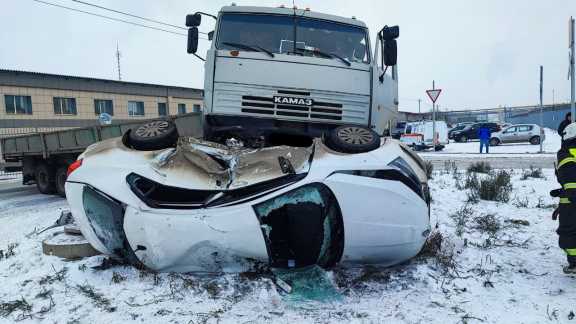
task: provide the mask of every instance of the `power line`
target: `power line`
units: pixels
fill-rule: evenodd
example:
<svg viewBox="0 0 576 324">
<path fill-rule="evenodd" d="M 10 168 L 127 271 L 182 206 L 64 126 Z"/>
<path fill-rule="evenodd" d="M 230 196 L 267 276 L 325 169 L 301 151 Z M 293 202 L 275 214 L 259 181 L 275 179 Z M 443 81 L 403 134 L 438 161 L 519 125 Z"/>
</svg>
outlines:
<svg viewBox="0 0 576 324">
<path fill-rule="evenodd" d="M 130 21 L 112 17 L 102 15 L 82 10 L 61 5 L 53 3 L 40 0 L 32 0 L 32 1 L 40 3 L 47 5 L 56 7 L 69 10 L 86 14 L 106 19 L 110 20 L 124 23 L 145 28 L 151 29 L 177 35 L 183 36 L 187 36 L 187 34 L 172 31 L 165 29 L 137 23 Z"/>
<path fill-rule="evenodd" d="M 79 3 L 97 8 L 108 11 L 117 13 L 135 18 L 141 19 L 147 21 L 180 29 L 183 30 L 187 30 L 187 28 L 180 26 L 175 25 L 152 19 L 140 16 L 125 12 L 109 8 L 94 4 L 78 0 L 71 0 L 78 3 Z M 203 32 L 198 32 L 202 34 L 208 34 Z"/>
</svg>

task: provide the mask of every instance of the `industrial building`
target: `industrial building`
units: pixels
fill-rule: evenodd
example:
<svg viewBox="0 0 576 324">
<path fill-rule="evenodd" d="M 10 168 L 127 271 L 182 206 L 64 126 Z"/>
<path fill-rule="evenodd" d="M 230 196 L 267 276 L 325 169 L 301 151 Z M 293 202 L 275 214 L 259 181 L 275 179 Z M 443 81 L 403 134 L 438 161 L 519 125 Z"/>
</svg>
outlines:
<svg viewBox="0 0 576 324">
<path fill-rule="evenodd" d="M 0 69 L 0 136 L 13 135 L 32 132 L 45 131 L 76 127 L 84 127 L 98 124 L 98 116 L 102 113 L 108 113 L 113 117 L 112 122 L 119 123 L 141 119 L 155 118 L 160 116 L 180 114 L 201 111 L 203 96 L 203 91 L 199 89 L 121 81 L 51 74 Z"/>
</svg>

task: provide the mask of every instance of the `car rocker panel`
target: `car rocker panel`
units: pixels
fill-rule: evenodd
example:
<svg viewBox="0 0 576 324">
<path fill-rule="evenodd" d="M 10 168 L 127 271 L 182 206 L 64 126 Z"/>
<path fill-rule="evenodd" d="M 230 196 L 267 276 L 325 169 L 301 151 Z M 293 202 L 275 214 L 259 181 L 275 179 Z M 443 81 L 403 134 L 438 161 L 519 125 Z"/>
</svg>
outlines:
<svg viewBox="0 0 576 324">
<path fill-rule="evenodd" d="M 329 267 L 341 261 L 391 265 L 413 257 L 422 248 L 430 229 L 427 181 L 422 161 L 396 140 L 387 140 L 377 149 L 366 153 L 346 154 L 333 151 L 316 139 L 311 147 L 276 147 L 260 149 L 232 149 L 201 141 L 179 142 L 177 148 L 144 152 L 127 148 L 119 138 L 92 145 L 81 155 L 82 165 L 69 175 L 66 185 L 66 193 L 74 216 L 87 240 L 99 251 L 157 271 L 219 271 L 224 268 L 233 269 L 245 259 L 258 260 L 280 268 L 302 267 L 314 264 Z"/>
</svg>

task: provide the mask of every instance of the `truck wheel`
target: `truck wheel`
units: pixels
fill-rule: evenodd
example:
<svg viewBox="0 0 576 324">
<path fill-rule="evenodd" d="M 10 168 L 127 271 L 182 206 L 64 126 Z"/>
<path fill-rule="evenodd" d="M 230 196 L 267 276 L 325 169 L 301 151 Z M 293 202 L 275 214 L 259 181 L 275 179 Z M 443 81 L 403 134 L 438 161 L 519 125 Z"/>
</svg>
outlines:
<svg viewBox="0 0 576 324">
<path fill-rule="evenodd" d="M 35 173 L 36 184 L 38 191 L 44 194 L 52 194 L 56 191 L 55 180 L 55 173 L 52 167 L 45 163 L 40 163 L 37 167 Z"/>
<path fill-rule="evenodd" d="M 154 120 L 141 125 L 128 133 L 129 145 L 136 150 L 149 151 L 162 149 L 174 146 L 178 138 L 178 133 L 175 125 L 172 121 L 166 120 Z"/>
<path fill-rule="evenodd" d="M 65 184 L 67 177 L 67 167 L 65 166 L 60 166 L 57 170 L 55 174 L 55 181 L 56 193 L 60 196 L 65 198 L 66 197 L 65 190 Z"/>
<path fill-rule="evenodd" d="M 366 127 L 360 126 L 339 126 L 329 132 L 325 139 L 325 143 L 330 149 L 344 153 L 359 153 L 368 152 L 380 147 L 380 137 L 376 132 Z"/>
<path fill-rule="evenodd" d="M 533 145 L 539 145 L 540 143 L 540 138 L 539 136 L 535 136 L 530 139 L 530 143 Z"/>
<path fill-rule="evenodd" d="M 497 138 L 491 138 L 489 143 L 491 147 L 492 146 L 498 146 L 500 144 L 500 140 Z"/>
</svg>

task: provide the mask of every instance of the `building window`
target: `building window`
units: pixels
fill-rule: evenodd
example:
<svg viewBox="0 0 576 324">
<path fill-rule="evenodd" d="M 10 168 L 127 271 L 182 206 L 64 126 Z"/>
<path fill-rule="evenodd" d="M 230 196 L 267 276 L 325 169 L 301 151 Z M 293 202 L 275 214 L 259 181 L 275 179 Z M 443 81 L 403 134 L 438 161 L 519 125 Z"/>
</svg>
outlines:
<svg viewBox="0 0 576 324">
<path fill-rule="evenodd" d="M 54 97 L 53 100 L 54 109 L 54 113 L 58 115 L 76 115 L 77 113 L 76 102 L 75 98 Z"/>
<path fill-rule="evenodd" d="M 201 110 L 201 106 L 198 104 L 194 104 L 193 107 L 193 112 L 200 112 Z"/>
<path fill-rule="evenodd" d="M 31 96 L 23 96 L 9 95 L 5 95 L 5 106 L 7 114 L 32 114 L 32 109 Z"/>
<path fill-rule="evenodd" d="M 167 107 L 166 103 L 158 103 L 158 115 L 161 116 L 166 116 L 168 115 L 167 111 Z"/>
<path fill-rule="evenodd" d="M 138 101 L 128 101 L 128 115 L 131 116 L 144 116 L 144 102 Z"/>
<path fill-rule="evenodd" d="M 186 112 L 186 105 L 182 103 L 181 103 L 179 104 L 178 105 L 178 114 L 185 114 Z"/>
<path fill-rule="evenodd" d="M 103 114 L 101 113 L 106 113 L 112 116 L 114 115 L 113 106 L 113 101 L 111 100 L 95 99 L 94 102 L 95 114 L 98 115 Z"/>
</svg>

